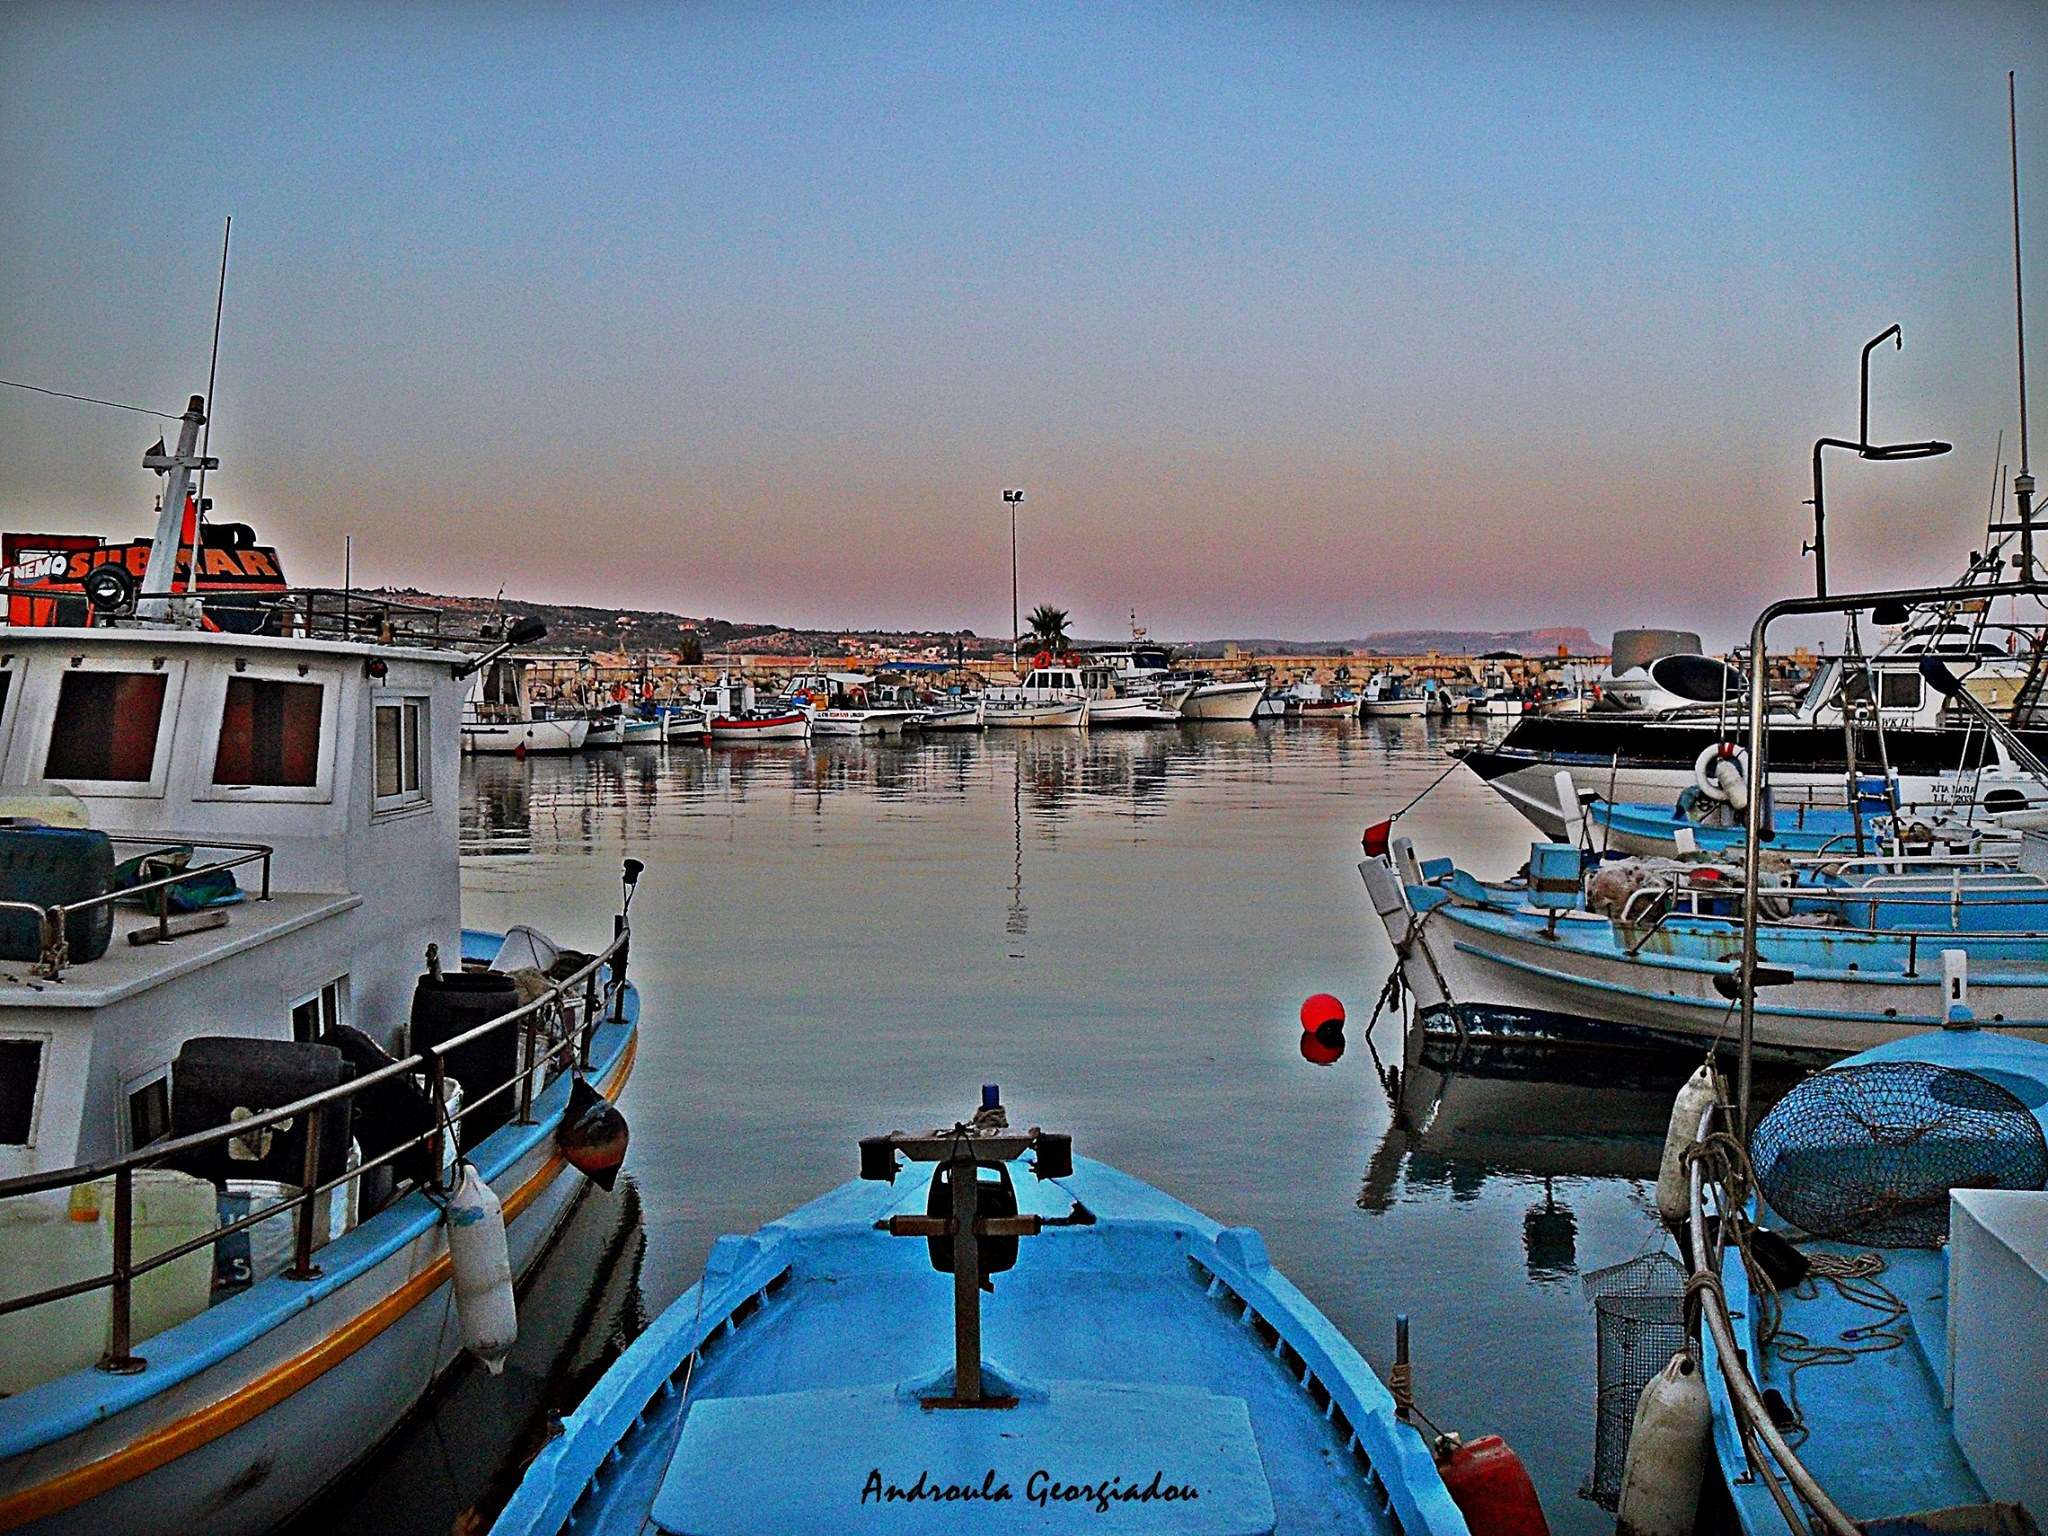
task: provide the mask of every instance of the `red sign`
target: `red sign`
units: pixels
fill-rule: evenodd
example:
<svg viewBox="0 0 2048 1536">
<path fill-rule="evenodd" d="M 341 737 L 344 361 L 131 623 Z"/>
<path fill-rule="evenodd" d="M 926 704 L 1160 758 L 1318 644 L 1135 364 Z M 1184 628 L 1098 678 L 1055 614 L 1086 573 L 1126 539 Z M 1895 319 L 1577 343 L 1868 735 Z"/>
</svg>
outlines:
<svg viewBox="0 0 2048 1536">
<path fill-rule="evenodd" d="M 151 540 L 109 544 L 93 536 L 7 533 L 0 536 L 0 561 L 5 563 L 8 593 L 7 622 L 18 626 L 84 623 L 82 581 L 90 571 L 101 564 L 121 563 L 139 588 L 147 572 Z M 206 542 L 200 547 L 196 582 L 192 579 L 190 546 L 180 549 L 173 583 L 177 590 L 207 594 L 241 592 L 280 593 L 286 589 L 276 549 L 247 542 L 238 546 Z"/>
</svg>

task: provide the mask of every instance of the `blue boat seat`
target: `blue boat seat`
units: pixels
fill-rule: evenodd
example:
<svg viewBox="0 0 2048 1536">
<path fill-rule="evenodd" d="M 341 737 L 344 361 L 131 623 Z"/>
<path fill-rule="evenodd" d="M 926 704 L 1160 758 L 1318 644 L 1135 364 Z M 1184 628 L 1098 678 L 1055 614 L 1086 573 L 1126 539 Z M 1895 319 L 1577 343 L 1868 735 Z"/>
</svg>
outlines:
<svg viewBox="0 0 2048 1536">
<path fill-rule="evenodd" d="M 1270 1536 L 1276 1525 L 1275 1507 L 1244 1400 L 1198 1388 L 1048 1380 L 1010 1409 L 935 1410 L 887 1384 L 699 1400 L 691 1404 L 652 1512 L 654 1526 L 670 1536 L 758 1536 L 764 1532 L 876 1531 L 909 1536 L 1004 1536 L 1116 1531 L 1122 1536 Z"/>
</svg>

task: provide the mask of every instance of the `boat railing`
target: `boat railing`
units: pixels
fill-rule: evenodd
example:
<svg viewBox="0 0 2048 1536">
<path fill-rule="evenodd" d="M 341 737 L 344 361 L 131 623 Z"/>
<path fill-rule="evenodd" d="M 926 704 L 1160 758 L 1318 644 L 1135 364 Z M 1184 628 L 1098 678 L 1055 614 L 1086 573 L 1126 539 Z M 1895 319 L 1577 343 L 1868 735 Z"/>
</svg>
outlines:
<svg viewBox="0 0 2048 1536">
<path fill-rule="evenodd" d="M 45 979 L 56 980 L 70 962 L 68 946 L 68 919 L 74 915 L 157 892 L 203 877 L 233 870 L 256 862 L 261 868 L 260 900 L 270 900 L 273 848 L 266 844 L 208 841 L 197 844 L 182 844 L 173 839 L 135 834 L 110 834 L 109 841 L 161 850 L 187 846 L 230 851 L 228 856 L 177 869 L 173 873 L 72 902 L 45 904 L 0 899 L 0 912 L 20 912 L 34 917 L 39 924 L 39 956 L 33 974 Z M 167 894 L 160 900 L 144 904 L 158 920 L 157 940 L 162 943 L 170 940 L 171 903 Z"/>
<path fill-rule="evenodd" d="M 533 1125 L 534 1084 L 546 1071 L 590 1067 L 593 1035 L 601 1021 L 623 1022 L 630 929 L 621 917 L 611 943 L 567 976 L 549 982 L 541 995 L 463 1033 L 327 1089 L 204 1131 L 157 1142 L 100 1162 L 0 1179 L 0 1200 L 53 1192 L 113 1179 L 112 1259 L 109 1271 L 0 1301 L 0 1317 L 100 1289 L 111 1290 L 109 1344 L 97 1367 L 112 1374 L 135 1374 L 147 1366 L 132 1350 L 133 1287 L 139 1277 L 288 1211 L 294 1212 L 293 1258 L 281 1276 L 304 1283 L 322 1274 L 313 1262 L 321 1207 L 333 1192 L 424 1147 L 429 1150 L 432 1172 L 427 1179 L 398 1181 L 389 1203 L 418 1189 L 444 1187 L 449 1138 L 459 1137 L 461 1121 L 502 1097 L 516 1096 L 515 1125 Z M 306 1116 L 304 1173 L 295 1193 L 186 1241 L 137 1260 L 133 1250 L 135 1173 Z M 435 1124 L 324 1181 L 319 1176 L 327 1115 L 344 1112 L 363 1091 L 406 1076 L 424 1077 L 428 1102 L 436 1108 Z M 448 1109 L 448 1056 L 506 1028 L 521 1032 L 517 1075 L 478 1095 L 465 1092 L 458 1108 Z"/>
<path fill-rule="evenodd" d="M 1915 956 L 1922 938 L 1952 941 L 1959 938 L 2028 940 L 2039 936 L 2034 929 L 1964 929 L 1961 916 L 1966 907 L 1994 896 L 2005 899 L 2035 897 L 2048 903 L 2048 880 L 2029 873 L 1973 867 L 1965 863 L 1952 868 L 1893 871 L 1845 885 L 1760 885 L 1757 894 L 1764 908 L 1798 902 L 1808 911 L 1834 909 L 1836 921 L 1821 931 L 1834 934 L 1877 936 L 1904 942 Z M 1673 870 L 1630 891 L 1613 917 L 1616 927 L 1642 931 L 1629 948 L 1633 954 L 1666 922 L 1677 917 L 1735 925 L 1742 919 L 1728 904 L 1741 902 L 1742 886 L 1734 880 L 1702 885 L 1692 883 L 1684 870 Z M 1891 909 L 1925 909 L 1943 914 L 1943 925 L 1876 927 L 1847 920 L 1858 909 L 1881 906 Z M 1917 969 L 1909 959 L 1908 974 Z"/>
<path fill-rule="evenodd" d="M 1692 1271 L 1687 1291 L 1698 1299 L 1702 1324 L 1713 1341 L 1717 1363 L 1735 1418 L 1750 1477 L 1761 1478 L 1785 1522 L 1790 1536 L 1807 1536 L 1816 1529 L 1830 1536 L 1858 1536 L 1861 1528 L 1835 1503 L 1780 1432 L 1750 1371 L 1749 1356 L 1738 1343 L 1721 1278 L 1726 1236 L 1742 1222 L 1746 1196 L 1723 1180 L 1713 1180 L 1717 1221 L 1711 1230 L 1706 1219 L 1707 1167 L 1717 1160 L 1710 1154 L 1718 1138 L 1713 1129 L 1720 1108 L 1711 1104 L 1701 1116 L 1688 1160 L 1688 1214 Z M 1779 1474 L 1812 1514 L 1804 1518 L 1781 1482 Z M 1733 1151 L 1741 1146 L 1732 1136 L 1725 1138 Z"/>
</svg>

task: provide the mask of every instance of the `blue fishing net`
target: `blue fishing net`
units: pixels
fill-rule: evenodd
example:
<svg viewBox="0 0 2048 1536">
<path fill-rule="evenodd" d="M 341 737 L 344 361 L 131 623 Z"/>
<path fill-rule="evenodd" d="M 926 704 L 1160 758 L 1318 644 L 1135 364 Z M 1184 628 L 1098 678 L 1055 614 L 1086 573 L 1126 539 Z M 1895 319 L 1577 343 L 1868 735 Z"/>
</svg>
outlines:
<svg viewBox="0 0 2048 1536">
<path fill-rule="evenodd" d="M 1880 1247 L 1939 1248 L 1949 1237 L 1950 1192 L 1957 1188 L 2038 1189 L 2048 1185 L 2048 1140 L 2027 1105 L 2009 1089 L 1978 1073 L 1923 1062 L 1899 1061 L 1840 1067 L 1817 1074 L 1787 1094 L 1756 1128 L 1750 1151 L 1758 1186 L 1770 1206 L 1789 1222 L 1816 1236 Z"/>
</svg>

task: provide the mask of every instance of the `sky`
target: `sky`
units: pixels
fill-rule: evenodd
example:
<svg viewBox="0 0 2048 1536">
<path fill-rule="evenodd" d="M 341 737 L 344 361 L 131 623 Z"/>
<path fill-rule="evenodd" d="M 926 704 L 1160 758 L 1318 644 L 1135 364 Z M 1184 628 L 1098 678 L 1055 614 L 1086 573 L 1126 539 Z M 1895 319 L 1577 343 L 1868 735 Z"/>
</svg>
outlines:
<svg viewBox="0 0 2048 1536">
<path fill-rule="evenodd" d="M 1018 529 L 1021 603 L 1067 607 L 1083 635 L 1117 636 L 1135 613 L 1155 636 L 1353 637 L 1394 627 L 1685 624 L 1724 644 L 1770 599 L 1807 589 L 1811 442 L 1857 432 L 1859 349 L 1895 321 L 1905 343 L 1872 359 L 1872 437 L 1952 440 L 1952 455 L 1913 464 L 1829 464 L 1830 583 L 1838 589 L 1947 578 L 1981 536 L 2003 431 L 2010 463 L 2017 426 L 2005 74 L 2017 69 L 2039 475 L 2048 468 L 2048 6 L 1239 4 L 96 5 L 0 5 L 0 377 L 172 411 L 205 389 L 222 220 L 235 220 L 211 437 L 215 516 L 254 523 L 299 583 L 338 583 L 349 536 L 357 581 L 833 627 L 1010 628 L 1008 485 L 1027 490 Z M 140 536 L 150 524 L 149 418 L 0 388 L 0 527 Z"/>
</svg>

